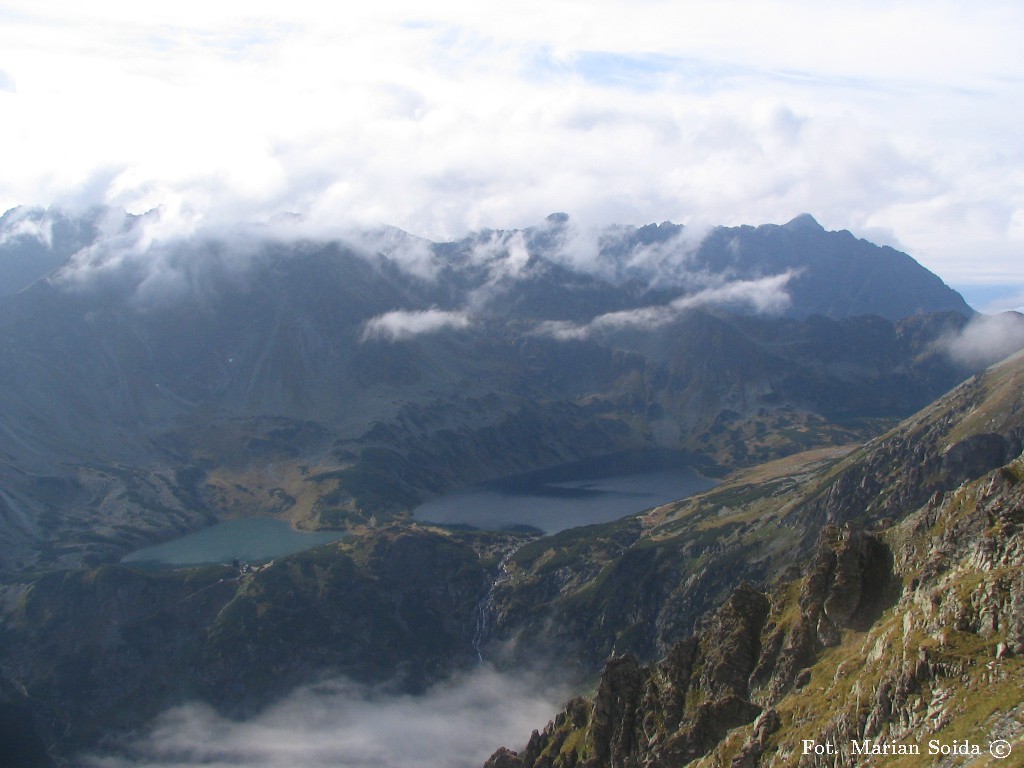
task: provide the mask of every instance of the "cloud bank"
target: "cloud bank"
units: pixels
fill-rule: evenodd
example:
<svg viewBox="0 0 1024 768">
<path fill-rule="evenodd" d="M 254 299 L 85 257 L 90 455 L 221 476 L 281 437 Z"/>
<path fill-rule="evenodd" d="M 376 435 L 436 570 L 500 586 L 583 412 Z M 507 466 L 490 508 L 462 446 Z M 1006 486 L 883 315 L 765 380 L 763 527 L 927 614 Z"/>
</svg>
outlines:
<svg viewBox="0 0 1024 768">
<path fill-rule="evenodd" d="M 663 225 L 670 228 L 669 236 L 658 236 L 649 242 L 637 239 L 637 228 L 620 222 L 605 223 L 601 225 L 578 221 L 574 218 L 550 218 L 536 229 L 552 242 L 548 257 L 573 270 L 596 276 L 616 285 L 629 281 L 638 281 L 651 288 L 670 287 L 702 288 L 714 283 L 714 278 L 697 273 L 693 268 L 693 257 L 714 226 L 711 222 L 692 223 L 684 227 L 665 223 L 656 227 L 659 231 Z"/>
<path fill-rule="evenodd" d="M 50 279 L 64 291 L 89 290 L 108 284 L 118 286 L 118 293 L 137 309 L 146 309 L 177 301 L 184 297 L 214 295 L 224 283 L 240 284 L 246 280 L 254 264 L 272 257 L 268 248 L 273 232 L 269 229 L 242 224 L 214 231 L 197 218 L 175 210 L 157 209 L 140 216 L 126 215 L 124 211 L 110 208 L 94 211 L 92 216 L 97 235 L 93 241 L 69 257 L 68 261 Z"/>
<path fill-rule="evenodd" d="M 397 310 L 373 317 L 364 324 L 361 340 L 382 340 L 391 342 L 404 341 L 420 335 L 434 333 L 447 329 L 463 329 L 469 327 L 470 319 L 466 312 L 432 309 L 420 311 Z"/>
<path fill-rule="evenodd" d="M 199 765 L 220 768 L 478 768 L 498 746 L 518 744 L 530 732 L 552 719 L 566 694 L 534 674 L 501 674 L 488 667 L 484 667 L 436 686 L 421 696 L 388 695 L 341 679 L 303 688 L 254 719 L 240 722 L 223 718 L 206 706 L 195 704 L 172 709 L 160 717 L 146 734 L 121 745 L 114 754 L 85 757 L 79 768 L 184 768 Z"/>
<path fill-rule="evenodd" d="M 423 280 L 434 281 L 443 265 L 434 255 L 431 242 L 392 227 L 386 227 L 363 231 L 344 231 L 340 233 L 341 239 L 357 251 L 367 256 L 381 255 L 395 263 L 400 269 Z M 304 221 L 293 221 L 289 227 L 279 228 L 280 235 L 284 237 L 304 236 L 316 239 L 330 239 L 336 233 L 327 228 L 308 226 Z"/>
<path fill-rule="evenodd" d="M 938 342 L 939 346 L 955 361 L 963 365 L 975 368 L 993 364 L 1024 348 L 1024 315 L 1016 312 L 1004 312 L 996 315 L 976 315 L 959 333 L 948 336 Z"/>
<path fill-rule="evenodd" d="M 1024 60 L 1017 53 L 1024 28 L 1024 6 L 1011 0 L 974 4 L 860 1 L 834 5 L 788 0 L 732 3 L 598 0 L 585 8 L 566 0 L 482 6 L 459 0 L 427 4 L 388 0 L 335 15 L 311 0 L 288 3 L 185 1 L 155 9 L 103 0 L 88 5 L 10 0 L 0 34 L 1 158 L 0 209 L 20 204 L 118 204 L 137 214 L 163 204 L 215 224 L 243 220 L 267 222 L 290 211 L 321 227 L 394 225 L 437 241 L 485 228 L 527 226 L 560 209 L 591 223 L 782 222 L 809 210 L 829 229 L 895 233 L 910 252 L 948 280 L 1024 281 L 1018 255 L 1024 242 L 1024 152 L 1019 129 L 1024 113 Z"/>
<path fill-rule="evenodd" d="M 587 338 L 602 333 L 631 329 L 642 330 L 655 329 L 672 323 L 688 310 L 703 306 L 739 307 L 760 314 L 779 314 L 789 306 L 790 297 L 785 287 L 794 275 L 793 271 L 777 275 L 753 280 L 737 280 L 690 295 L 683 296 L 667 304 L 608 313 L 598 316 L 586 324 L 578 324 L 566 321 L 549 321 L 539 324 L 536 333 L 560 340 L 571 340 Z"/>
</svg>

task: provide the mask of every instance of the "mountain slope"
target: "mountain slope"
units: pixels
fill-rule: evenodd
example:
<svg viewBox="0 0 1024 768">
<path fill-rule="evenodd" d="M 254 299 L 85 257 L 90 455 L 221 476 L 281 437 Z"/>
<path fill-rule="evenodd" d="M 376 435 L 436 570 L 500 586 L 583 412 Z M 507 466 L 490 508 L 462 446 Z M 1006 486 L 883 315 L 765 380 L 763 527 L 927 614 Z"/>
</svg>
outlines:
<svg viewBox="0 0 1024 768">
<path fill-rule="evenodd" d="M 1017 456 L 1021 451 L 1020 362 L 1011 361 L 967 382 L 888 433 L 838 459 L 837 452 L 813 451 L 731 477 L 714 489 L 650 514 L 642 525 L 630 519 L 596 528 L 571 530 L 523 547 L 508 563 L 511 576 L 496 589 L 492 638 L 497 649 L 506 644 L 515 658 L 527 658 L 550 644 L 571 648 L 594 666 L 612 652 L 632 652 L 647 660 L 663 655 L 706 613 L 722 603 L 741 578 L 766 584 L 781 576 L 792 562 L 809 557 L 822 526 L 852 523 L 871 528 L 901 518 L 936 494 L 948 492 Z M 611 556 L 606 545 L 595 554 L 592 541 L 614 542 Z"/>
<path fill-rule="evenodd" d="M 167 708 L 200 700 L 233 717 L 248 716 L 281 699 L 296 687 L 339 675 L 366 684 L 384 684 L 409 694 L 479 662 L 473 643 L 478 607 L 500 554 L 521 541 L 523 535 L 456 532 L 397 525 L 286 557 L 254 569 L 213 565 L 175 571 L 149 571 L 118 565 L 48 574 L 28 584 L 0 586 L 0 653 L 3 685 L 30 694 L 15 700 L 25 721 L 33 723 L 58 756 L 67 757 L 82 749 L 142 727 Z"/>
<path fill-rule="evenodd" d="M 857 758 L 864 744 L 919 745 L 923 754 L 907 756 L 899 765 L 934 765 L 926 745 L 984 744 L 996 737 L 1024 749 L 1024 719 L 1019 686 L 1024 639 L 1024 481 L 1020 436 L 1024 420 L 1024 358 L 1018 355 L 951 393 L 886 436 L 782 489 L 777 476 L 710 491 L 700 499 L 656 513 L 648 538 L 695 535 L 703 509 L 724 520 L 743 520 L 757 530 L 770 565 L 760 571 L 767 589 L 741 583 L 718 609 L 704 615 L 692 636 L 675 641 L 658 664 L 642 668 L 631 654 L 609 660 L 593 700 L 576 700 L 518 755 L 502 749 L 487 764 L 492 767 L 673 765 L 730 766 L 830 766 L 834 764 L 890 765 L 893 757 Z M 733 533 L 704 516 L 704 531 L 719 529 L 719 542 L 693 571 L 699 581 L 714 569 L 730 571 L 734 585 L 744 574 L 727 555 Z M 805 751 L 804 742 L 835 746 L 836 753 Z M 738 503 L 730 508 L 713 503 L 731 492 Z M 877 482 L 857 494 L 868 476 Z M 871 532 L 850 521 L 874 526 Z M 666 533 L 682 525 L 685 533 Z"/>
</svg>

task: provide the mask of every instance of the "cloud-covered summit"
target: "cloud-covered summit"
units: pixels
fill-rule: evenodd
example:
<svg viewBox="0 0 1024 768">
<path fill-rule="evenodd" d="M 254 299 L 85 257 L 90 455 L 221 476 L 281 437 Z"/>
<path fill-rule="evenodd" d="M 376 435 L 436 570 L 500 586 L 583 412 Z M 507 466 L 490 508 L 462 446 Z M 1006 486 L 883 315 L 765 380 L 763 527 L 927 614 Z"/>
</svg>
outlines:
<svg viewBox="0 0 1024 768">
<path fill-rule="evenodd" d="M 182 2 L 156 11 L 100 1 L 87 6 L 12 0 L 0 32 L 3 166 L 0 204 L 118 205 L 138 214 L 162 205 L 215 224 L 240 219 L 270 222 L 287 210 L 322 228 L 371 228 L 390 223 L 440 242 L 490 227 L 526 227 L 552 210 L 567 209 L 588 226 L 613 221 L 743 222 L 785 219 L 795 211 L 813 210 L 828 227 L 846 226 L 859 234 L 892 232 L 928 266 L 955 282 L 1021 283 L 1018 254 L 1024 238 L 1019 188 L 1022 63 L 1017 55 L 1024 19 L 1018 2 L 994 0 L 981 7 L 913 2 L 884 6 L 866 1 L 819 7 L 795 0 L 724 5 L 702 0 L 675 3 L 608 0 L 588 5 L 585 24 L 576 4 L 561 0 L 480 8 L 460 0 L 425 5 L 393 0 L 335 15 L 309 0 L 283 4 Z"/>
<path fill-rule="evenodd" d="M 251 290 L 288 263 L 300 264 L 319 253 L 338 263 L 353 259 L 362 264 L 359 272 L 405 297 L 362 319 L 362 339 L 401 340 L 444 329 L 466 329 L 479 319 L 515 319 L 542 324 L 540 332 L 564 339 L 619 327 L 660 327 L 689 307 L 714 305 L 740 312 L 834 317 L 874 313 L 893 320 L 919 312 L 949 310 L 972 314 L 961 298 L 906 254 L 858 239 L 847 231 L 829 232 L 805 215 L 783 225 L 696 228 L 673 224 L 587 226 L 562 213 L 523 229 L 483 230 L 457 240 L 434 242 L 393 227 L 323 231 L 300 217 L 281 218 L 270 225 L 235 223 L 217 228 L 175 210 L 156 209 L 138 217 L 107 207 L 77 218 L 51 208 L 10 211 L 0 222 L 0 264 L 38 261 L 36 278 L 46 275 L 59 290 L 86 291 L 101 287 L 114 291 L 112 299 L 142 309 L 188 297 L 215 297 L 221 289 Z"/>
</svg>

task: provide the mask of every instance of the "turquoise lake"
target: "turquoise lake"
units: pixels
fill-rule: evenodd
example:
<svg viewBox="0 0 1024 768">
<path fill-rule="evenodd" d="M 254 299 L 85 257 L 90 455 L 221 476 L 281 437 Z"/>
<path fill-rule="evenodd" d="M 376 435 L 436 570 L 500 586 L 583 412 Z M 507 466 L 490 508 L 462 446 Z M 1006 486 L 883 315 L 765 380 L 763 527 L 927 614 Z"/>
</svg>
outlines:
<svg viewBox="0 0 1024 768">
<path fill-rule="evenodd" d="M 307 532 L 294 529 L 287 521 L 262 518 L 250 518 L 223 522 L 167 542 L 138 550 L 124 557 L 122 563 L 159 567 L 185 567 L 217 563 L 229 563 L 236 559 L 244 562 L 257 563 L 336 541 L 344 537 L 345 533 L 340 531 L 320 532 Z"/>
</svg>

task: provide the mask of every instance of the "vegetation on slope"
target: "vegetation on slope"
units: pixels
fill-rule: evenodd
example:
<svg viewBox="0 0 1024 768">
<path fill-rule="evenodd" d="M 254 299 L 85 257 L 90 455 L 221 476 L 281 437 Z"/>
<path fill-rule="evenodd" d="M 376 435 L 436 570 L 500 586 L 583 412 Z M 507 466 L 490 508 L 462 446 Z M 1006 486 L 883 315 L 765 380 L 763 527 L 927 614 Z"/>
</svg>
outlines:
<svg viewBox="0 0 1024 768">
<path fill-rule="evenodd" d="M 713 551 L 682 583 L 705 580 L 710 569 L 740 577 L 752 570 L 728 560 L 744 536 L 759 537 L 766 562 L 764 588 L 742 583 L 718 609 L 696 622 L 693 633 L 674 641 L 658 663 L 643 667 L 633 655 L 615 656 L 607 665 L 593 700 L 575 700 L 518 754 L 502 749 L 491 758 L 490 768 L 550 768 L 700 765 L 732 768 L 893 764 L 891 755 L 868 759 L 855 755 L 852 743 L 918 744 L 923 754 L 901 756 L 900 766 L 934 765 L 926 746 L 934 738 L 940 745 L 1001 738 L 1024 750 L 1024 706 L 1020 697 L 1024 628 L 1024 459 L 1014 459 L 1024 418 L 1024 358 L 1017 357 L 972 380 L 883 437 L 841 459 L 828 460 L 798 479 L 777 465 L 759 470 L 749 483 L 738 477 L 694 499 L 656 511 L 632 550 L 646 542 L 696 541 L 708 530 L 720 532 Z M 835 745 L 839 755 L 807 753 L 804 742 Z M 820 531 L 808 550 L 804 529 L 818 522 Z"/>
</svg>

